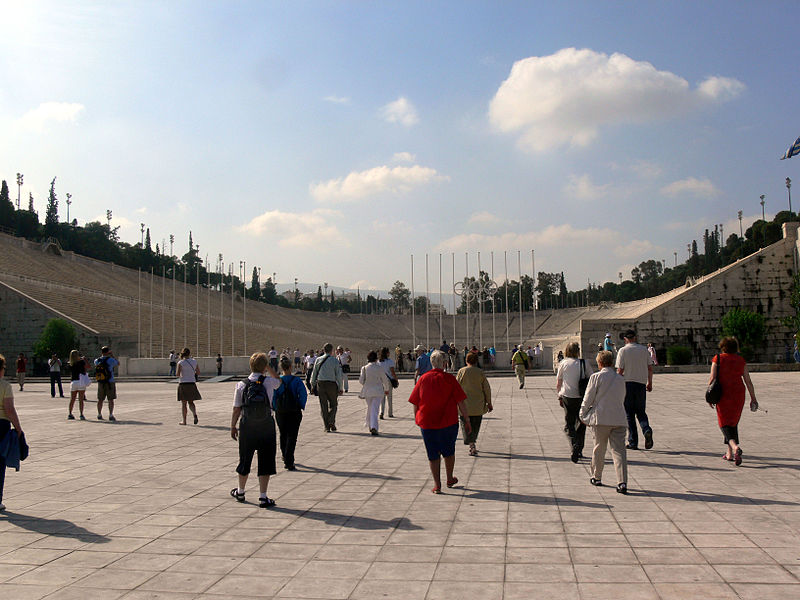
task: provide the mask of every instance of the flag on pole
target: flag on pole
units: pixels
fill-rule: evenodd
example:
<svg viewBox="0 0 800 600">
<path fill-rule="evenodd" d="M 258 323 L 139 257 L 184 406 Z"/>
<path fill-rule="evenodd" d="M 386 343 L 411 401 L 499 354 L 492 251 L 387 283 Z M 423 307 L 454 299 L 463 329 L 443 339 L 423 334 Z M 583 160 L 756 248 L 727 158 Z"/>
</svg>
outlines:
<svg viewBox="0 0 800 600">
<path fill-rule="evenodd" d="M 781 158 L 781 160 L 787 159 L 799 154 L 800 154 L 800 137 L 798 137 L 796 141 L 787 149 L 785 153 Z"/>
</svg>

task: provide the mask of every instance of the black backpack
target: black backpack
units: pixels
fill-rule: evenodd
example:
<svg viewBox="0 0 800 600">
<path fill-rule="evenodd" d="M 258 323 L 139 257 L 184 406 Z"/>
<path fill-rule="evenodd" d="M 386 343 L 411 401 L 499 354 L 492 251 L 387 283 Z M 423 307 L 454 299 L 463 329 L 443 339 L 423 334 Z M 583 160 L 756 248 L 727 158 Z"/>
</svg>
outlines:
<svg viewBox="0 0 800 600">
<path fill-rule="evenodd" d="M 270 404 L 267 392 L 263 384 L 266 376 L 262 375 L 255 381 L 248 379 L 244 381 L 245 386 L 242 395 L 242 421 L 252 422 L 265 421 L 271 419 L 271 413 Z"/>
<path fill-rule="evenodd" d="M 274 407 L 276 412 L 281 413 L 295 412 L 301 409 L 292 390 L 293 380 L 297 378 L 290 375 L 281 378 L 282 384 L 276 391 L 274 397 Z"/>
</svg>

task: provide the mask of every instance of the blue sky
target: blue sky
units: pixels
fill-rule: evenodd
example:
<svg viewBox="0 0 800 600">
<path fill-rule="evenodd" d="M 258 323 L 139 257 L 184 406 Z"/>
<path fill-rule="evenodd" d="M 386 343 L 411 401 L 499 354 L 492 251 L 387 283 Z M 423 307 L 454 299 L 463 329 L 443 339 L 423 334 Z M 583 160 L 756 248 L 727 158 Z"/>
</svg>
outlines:
<svg viewBox="0 0 800 600">
<path fill-rule="evenodd" d="M 32 192 L 42 219 L 49 182 L 55 175 L 64 219 L 66 192 L 72 193 L 71 219 L 98 220 L 110 209 L 125 241 L 139 241 L 139 222 L 149 227 L 154 244 L 175 234 L 176 254 L 185 252 L 190 228 L 203 256 L 260 267 L 279 279 L 387 289 L 396 278 L 409 282 L 410 253 L 418 257 L 416 276 L 424 272 L 424 253 L 430 253 L 431 281 L 438 280 L 438 253 L 445 253 L 445 281 L 449 280 L 451 251 L 456 253 L 456 277 L 463 276 L 465 251 L 473 268 L 478 250 L 485 266 L 493 250 L 498 280 L 503 251 L 524 254 L 523 272 L 530 272 L 530 249 L 536 249 L 537 270 L 564 271 L 571 289 L 615 278 L 643 260 L 685 258 L 687 241 L 701 239 L 704 228 L 723 223 L 725 235 L 738 231 L 737 211 L 743 209 L 746 227 L 760 213 L 759 196 L 766 193 L 768 215 L 788 207 L 784 177 L 796 177 L 800 158 L 777 160 L 800 132 L 797 106 L 799 50 L 795 40 L 800 5 L 794 2 L 613 3 L 593 2 L 139 2 L 60 2 L 1 2 L 5 25 L 0 45 L 0 122 L 0 173 L 16 196 L 15 173 L 24 173 L 23 200 Z"/>
</svg>

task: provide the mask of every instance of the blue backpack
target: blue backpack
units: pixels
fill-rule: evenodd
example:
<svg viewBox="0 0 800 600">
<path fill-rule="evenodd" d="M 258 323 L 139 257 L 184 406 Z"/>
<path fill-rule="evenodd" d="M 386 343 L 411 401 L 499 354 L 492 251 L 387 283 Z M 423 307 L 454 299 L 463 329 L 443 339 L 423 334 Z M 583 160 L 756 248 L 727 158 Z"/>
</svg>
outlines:
<svg viewBox="0 0 800 600">
<path fill-rule="evenodd" d="M 300 410 L 300 406 L 292 390 L 293 380 L 297 378 L 289 374 L 288 376 L 281 377 L 282 385 L 275 391 L 273 405 L 276 412 L 281 413 L 295 412 Z"/>
</svg>

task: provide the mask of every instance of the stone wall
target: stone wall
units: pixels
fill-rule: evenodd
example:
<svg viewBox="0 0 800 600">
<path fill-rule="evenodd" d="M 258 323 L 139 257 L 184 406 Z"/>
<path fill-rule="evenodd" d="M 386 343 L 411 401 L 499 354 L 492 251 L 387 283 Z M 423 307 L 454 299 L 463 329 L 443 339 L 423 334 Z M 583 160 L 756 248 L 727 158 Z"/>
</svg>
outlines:
<svg viewBox="0 0 800 600">
<path fill-rule="evenodd" d="M 70 322 L 76 330 L 80 348 L 89 357 L 100 356 L 100 347 L 113 342 L 117 354 L 130 352 L 135 349 L 135 339 L 132 343 L 116 336 L 112 340 L 110 336 L 97 331 L 16 290 L 11 286 L 0 282 L 0 352 L 11 362 L 21 351 L 29 358 L 28 367 L 29 373 L 39 372 L 46 367 L 46 360 L 33 360 L 33 348 L 44 328 L 51 319 L 60 318 Z M 64 362 L 66 357 L 61 357 Z"/>
<path fill-rule="evenodd" d="M 716 351 L 720 336 L 720 319 L 730 308 L 739 307 L 765 315 L 768 329 L 765 347 L 756 349 L 755 362 L 780 362 L 784 360 L 786 343 L 791 346 L 793 331 L 781 324 L 781 319 L 794 313 L 789 302 L 798 249 L 797 228 L 799 223 L 787 223 L 784 227 L 784 239 L 707 277 L 701 282 L 690 286 L 681 294 L 637 318 L 612 320 L 583 320 L 581 324 L 581 346 L 594 349 L 608 331 L 618 346 L 622 343 L 618 334 L 628 328 L 637 329 L 639 342 L 645 344 L 649 342 L 662 351 L 669 346 L 684 345 L 692 348 L 693 362 L 701 364 L 708 363 Z"/>
</svg>

